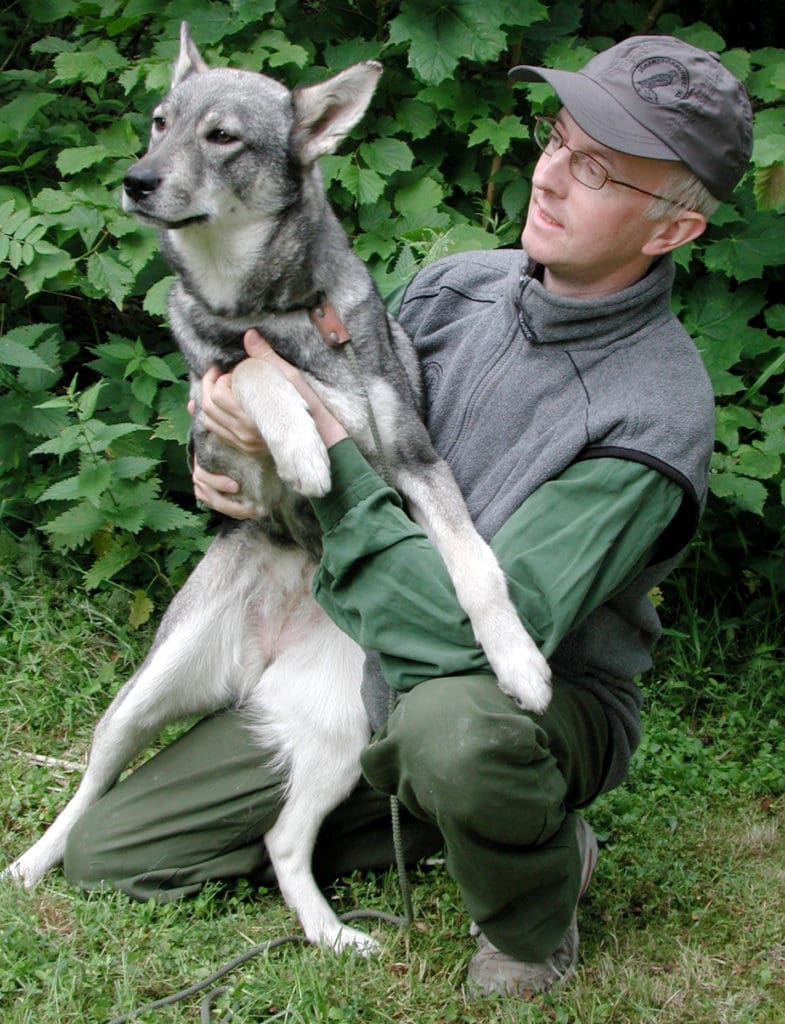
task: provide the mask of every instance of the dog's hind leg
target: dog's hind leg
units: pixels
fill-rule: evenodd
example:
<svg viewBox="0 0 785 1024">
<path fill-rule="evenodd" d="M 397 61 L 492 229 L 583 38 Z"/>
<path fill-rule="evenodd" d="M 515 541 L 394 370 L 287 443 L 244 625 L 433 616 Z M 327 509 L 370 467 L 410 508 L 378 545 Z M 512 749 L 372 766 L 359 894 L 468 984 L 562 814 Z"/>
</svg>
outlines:
<svg viewBox="0 0 785 1024">
<path fill-rule="evenodd" d="M 273 828 L 264 837 L 284 900 L 296 911 L 308 941 L 337 950 L 352 946 L 367 954 L 378 945 L 372 937 L 341 922 L 330 907 L 312 876 L 311 859 L 319 828 L 329 812 L 348 796 L 360 777 L 359 756 L 369 737 L 369 727 L 360 696 L 363 656 L 361 649 L 325 617 L 313 601 L 294 615 L 293 630 L 299 637 L 265 672 L 261 693 L 265 706 L 256 723 L 261 736 L 277 748 L 288 775 L 285 803 Z"/>
<path fill-rule="evenodd" d="M 95 730 L 85 773 L 76 793 L 41 839 L 10 865 L 3 874 L 32 887 L 50 868 L 62 861 L 67 836 L 80 815 L 112 786 L 122 770 L 158 733 L 164 725 L 190 714 L 217 709 L 231 702 L 231 671 L 238 672 L 238 650 L 242 649 L 245 592 L 238 584 L 241 572 L 248 573 L 246 553 L 230 539 L 219 537 L 167 610 L 150 651 L 142 666 L 117 694 Z M 263 666 L 257 665 L 245 668 L 258 678 Z"/>
</svg>

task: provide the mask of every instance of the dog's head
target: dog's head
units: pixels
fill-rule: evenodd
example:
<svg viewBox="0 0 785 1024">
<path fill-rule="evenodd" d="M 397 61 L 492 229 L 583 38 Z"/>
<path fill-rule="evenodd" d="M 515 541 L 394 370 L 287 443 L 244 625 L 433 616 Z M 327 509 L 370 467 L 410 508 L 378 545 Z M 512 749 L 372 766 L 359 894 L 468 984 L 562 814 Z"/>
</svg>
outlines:
<svg viewBox="0 0 785 1024">
<path fill-rule="evenodd" d="M 373 60 L 355 65 L 321 83 L 291 90 L 264 75 L 240 70 L 208 67 L 194 43 L 187 24 L 183 23 L 171 91 L 153 113 L 149 147 L 146 155 L 128 171 L 124 180 L 123 209 L 145 222 L 169 231 L 235 218 L 238 223 L 275 218 L 297 201 L 303 182 L 315 172 L 316 160 L 333 151 L 365 112 L 381 73 L 381 65 Z"/>
</svg>

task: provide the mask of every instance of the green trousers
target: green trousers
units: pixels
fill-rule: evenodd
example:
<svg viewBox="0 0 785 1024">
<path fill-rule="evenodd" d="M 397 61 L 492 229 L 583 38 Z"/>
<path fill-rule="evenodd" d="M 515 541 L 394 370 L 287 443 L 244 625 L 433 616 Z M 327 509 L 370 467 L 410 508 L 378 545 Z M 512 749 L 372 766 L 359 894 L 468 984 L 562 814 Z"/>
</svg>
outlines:
<svg viewBox="0 0 785 1024">
<path fill-rule="evenodd" d="M 581 873 L 573 811 L 589 802 L 601 788 L 608 757 L 609 731 L 605 713 L 596 698 L 578 686 L 556 680 L 552 704 L 543 716 L 532 716 L 517 709 L 488 675 L 433 679 L 402 696 L 386 726 L 376 735 L 362 757 L 364 778 L 347 800 L 326 818 L 314 854 L 314 872 L 322 881 L 356 869 L 381 867 L 394 863 L 387 794 L 396 793 L 400 799 L 406 858 L 410 863 L 441 848 L 469 914 L 496 946 L 519 959 L 542 960 L 559 945 L 576 907 Z M 269 884 L 273 879 L 262 836 L 273 825 L 281 804 L 282 781 L 247 731 L 240 713 L 226 712 L 204 720 L 121 781 L 82 817 L 70 834 L 64 864 L 68 879 L 88 889 L 108 884 L 141 899 L 167 900 L 195 892 L 207 881 L 247 877 Z"/>
</svg>

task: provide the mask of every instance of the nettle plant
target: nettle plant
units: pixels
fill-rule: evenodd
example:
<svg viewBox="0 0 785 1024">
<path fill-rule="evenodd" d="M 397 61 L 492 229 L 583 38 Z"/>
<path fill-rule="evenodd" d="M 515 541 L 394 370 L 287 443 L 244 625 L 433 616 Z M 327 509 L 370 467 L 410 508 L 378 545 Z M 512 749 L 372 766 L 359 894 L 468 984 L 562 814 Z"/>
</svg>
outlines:
<svg viewBox="0 0 785 1024">
<path fill-rule="evenodd" d="M 785 182 L 785 50 L 760 44 L 775 33 L 777 16 L 762 14 L 757 38 L 734 40 L 735 25 L 750 21 L 725 11 L 723 23 L 695 0 L 693 24 L 671 13 L 654 17 L 645 4 L 472 0 L 323 0 L 300 4 L 289 0 L 35 0 L 0 14 L 5 60 L 0 73 L 0 163 L 0 425 L 0 554 L 13 560 L 20 537 L 41 536 L 56 553 L 79 560 L 90 588 L 115 580 L 137 589 L 132 618 L 148 615 L 153 581 L 177 586 L 205 543 L 205 517 L 194 508 L 184 451 L 188 430 L 184 368 L 166 328 L 165 297 L 172 280 L 158 253 L 156 236 L 121 212 L 119 196 L 123 173 L 145 148 L 150 111 L 167 89 L 182 18 L 210 63 L 264 71 L 291 86 L 319 80 L 361 59 L 380 59 L 386 69 L 371 111 L 339 153 L 322 161 L 332 201 L 384 294 L 409 279 L 419 266 L 452 251 L 517 244 L 535 152 L 529 139 L 531 114 L 554 109 L 554 99 L 544 84 L 509 84 L 505 69 L 522 61 L 578 68 L 597 51 L 636 31 L 669 32 L 713 51 L 745 82 L 756 110 L 753 167 L 733 198 L 714 215 L 708 234 L 678 254 L 677 309 L 705 359 L 718 397 L 717 440 L 709 509 L 700 547 L 702 571 L 728 578 L 743 561 L 746 581 L 785 590 L 785 295 L 783 291 Z"/>
</svg>

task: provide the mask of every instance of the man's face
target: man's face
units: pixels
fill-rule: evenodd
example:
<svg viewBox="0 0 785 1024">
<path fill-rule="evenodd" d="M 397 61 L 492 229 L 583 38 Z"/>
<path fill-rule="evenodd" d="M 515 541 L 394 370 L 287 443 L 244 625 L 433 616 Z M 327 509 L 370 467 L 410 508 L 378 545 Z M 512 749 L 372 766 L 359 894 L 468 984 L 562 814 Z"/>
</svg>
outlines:
<svg viewBox="0 0 785 1024">
<path fill-rule="evenodd" d="M 558 294 L 584 298 L 610 294 L 633 283 L 644 275 L 653 257 L 644 251 L 662 222 L 645 219 L 644 212 L 652 199 L 629 188 L 607 182 L 601 190 L 592 190 L 575 179 L 569 169 L 571 150 L 581 150 L 596 159 L 612 177 L 654 193 L 661 192 L 663 182 L 675 163 L 632 156 L 602 146 L 582 131 L 564 108 L 558 118 L 557 127 L 566 144 L 550 156 L 542 154 L 534 170 L 530 203 L 521 241 L 528 255 L 545 267 L 544 280 L 545 287 Z"/>
</svg>

